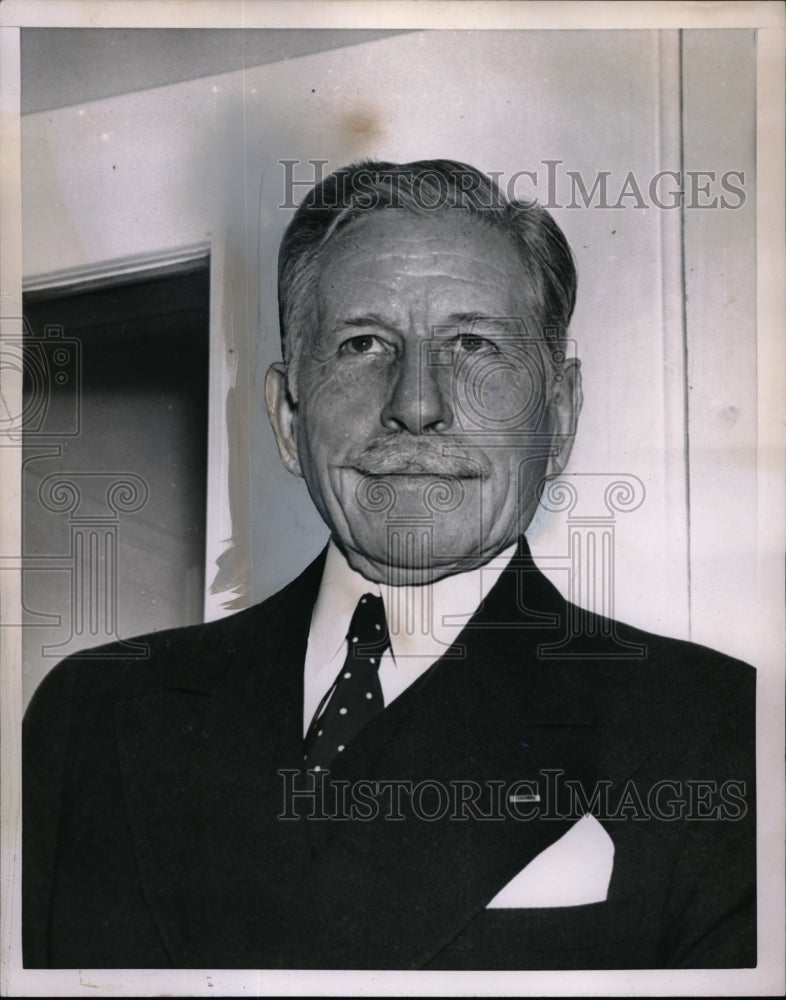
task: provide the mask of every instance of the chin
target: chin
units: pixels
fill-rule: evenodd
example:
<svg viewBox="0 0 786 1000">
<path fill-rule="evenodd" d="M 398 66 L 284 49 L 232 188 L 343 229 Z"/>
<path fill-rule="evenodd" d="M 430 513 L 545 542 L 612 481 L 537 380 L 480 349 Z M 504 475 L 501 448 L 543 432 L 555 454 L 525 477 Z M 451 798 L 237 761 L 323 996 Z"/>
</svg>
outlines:
<svg viewBox="0 0 786 1000">
<path fill-rule="evenodd" d="M 430 562 L 385 562 L 369 555 L 351 551 L 346 553 L 350 566 L 370 581 L 389 586 L 420 586 L 433 583 L 441 579 L 472 568 L 483 563 L 483 559 L 478 559 L 446 563 Z"/>
<path fill-rule="evenodd" d="M 441 525 L 437 522 L 420 523 L 414 521 L 395 523 L 388 521 L 381 525 L 355 525 L 356 530 L 350 540 L 338 540 L 351 566 L 367 578 L 376 582 L 396 586 L 428 584 L 447 576 L 473 569 L 487 561 L 495 552 L 480 544 L 477 530 L 471 533 L 466 531 L 466 524 Z"/>
</svg>

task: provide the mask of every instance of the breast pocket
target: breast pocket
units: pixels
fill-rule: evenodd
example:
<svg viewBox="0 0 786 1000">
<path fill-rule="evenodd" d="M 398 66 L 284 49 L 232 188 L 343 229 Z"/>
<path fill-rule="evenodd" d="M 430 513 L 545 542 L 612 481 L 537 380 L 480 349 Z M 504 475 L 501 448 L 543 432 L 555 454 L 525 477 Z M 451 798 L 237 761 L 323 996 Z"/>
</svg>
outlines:
<svg viewBox="0 0 786 1000">
<path fill-rule="evenodd" d="M 577 906 L 487 909 L 480 912 L 457 938 L 434 959 L 429 968 L 504 970 L 555 970 L 648 968 L 657 965 L 657 946 L 647 931 L 642 898 L 632 897 Z"/>
</svg>

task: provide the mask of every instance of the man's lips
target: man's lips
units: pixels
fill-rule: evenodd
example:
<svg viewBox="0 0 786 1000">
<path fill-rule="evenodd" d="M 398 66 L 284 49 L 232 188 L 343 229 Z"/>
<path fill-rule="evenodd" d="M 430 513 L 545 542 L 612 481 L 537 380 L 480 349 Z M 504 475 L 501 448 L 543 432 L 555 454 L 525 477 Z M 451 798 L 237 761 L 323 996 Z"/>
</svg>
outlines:
<svg viewBox="0 0 786 1000">
<path fill-rule="evenodd" d="M 393 437 L 371 443 L 343 464 L 364 475 L 383 476 L 428 476 L 470 479 L 482 479 L 488 476 L 487 464 L 481 456 L 472 457 L 463 449 L 453 445 L 441 448 L 431 441 L 418 438 L 403 438 Z"/>
</svg>

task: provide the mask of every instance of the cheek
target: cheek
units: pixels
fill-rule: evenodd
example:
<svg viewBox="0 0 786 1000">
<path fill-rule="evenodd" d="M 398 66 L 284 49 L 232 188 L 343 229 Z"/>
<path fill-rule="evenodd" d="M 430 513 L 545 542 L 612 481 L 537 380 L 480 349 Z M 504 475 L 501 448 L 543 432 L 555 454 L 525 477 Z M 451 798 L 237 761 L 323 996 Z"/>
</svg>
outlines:
<svg viewBox="0 0 786 1000">
<path fill-rule="evenodd" d="M 464 365 L 456 381 L 455 398 L 461 424 L 476 431 L 503 432 L 516 433 L 535 426 L 540 420 L 545 402 L 542 380 L 526 367 L 495 356 L 488 356 Z"/>
<path fill-rule="evenodd" d="M 388 374 L 381 366 L 366 365 L 362 371 L 358 365 L 337 371 L 334 367 L 321 366 L 303 373 L 299 402 L 300 414 L 299 430 L 302 443 L 313 454 L 320 452 L 325 459 L 330 460 L 330 451 L 338 455 L 347 447 L 367 439 L 379 426 L 380 414 L 386 397 Z"/>
<path fill-rule="evenodd" d="M 485 516 L 500 519 L 501 524 L 515 513 L 521 514 L 531 509 L 539 484 L 545 474 L 548 450 L 542 441 L 538 440 L 506 448 L 485 449 L 485 453 L 494 472 L 484 485 Z"/>
</svg>

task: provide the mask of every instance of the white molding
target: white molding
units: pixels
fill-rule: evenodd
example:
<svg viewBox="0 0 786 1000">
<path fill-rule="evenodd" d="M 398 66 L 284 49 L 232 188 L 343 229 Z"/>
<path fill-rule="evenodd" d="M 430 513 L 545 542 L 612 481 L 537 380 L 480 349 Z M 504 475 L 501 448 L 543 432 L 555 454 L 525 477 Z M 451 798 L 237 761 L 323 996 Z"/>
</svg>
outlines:
<svg viewBox="0 0 786 1000">
<path fill-rule="evenodd" d="M 226 235 L 213 239 L 211 246 L 209 325 L 209 374 L 208 407 L 207 480 L 205 538 L 204 621 L 214 620 L 230 613 L 223 603 L 236 595 L 224 590 L 213 590 L 218 571 L 218 558 L 230 547 L 233 536 L 233 518 L 230 500 L 230 450 L 227 409 L 229 392 L 236 383 L 238 358 L 227 334 L 228 312 L 231 304 L 226 301 L 227 275 Z M 235 462 L 248 470 L 249 454 L 236 443 Z M 247 473 L 241 473 L 241 481 L 247 478 Z"/>
<path fill-rule="evenodd" d="M 692 193 L 687 181 L 683 215 L 686 386 L 691 639 L 746 661 L 751 660 L 756 608 L 756 548 L 757 376 L 755 218 L 758 189 L 755 182 L 756 92 L 754 32 L 719 32 L 709 45 L 705 34 L 682 32 L 683 175 L 712 172 L 719 180 L 726 171 L 745 172 L 741 198 L 729 196 L 730 207 L 723 208 L 723 189 L 711 199 Z M 733 572 L 734 586 L 726 583 Z"/>
<path fill-rule="evenodd" d="M 684 302 L 683 210 L 660 210 L 657 216 L 660 225 L 661 255 L 657 263 L 661 283 L 662 379 L 665 453 L 663 457 L 665 513 L 670 530 L 666 543 L 670 547 L 674 589 L 680 593 L 680 599 L 674 603 L 674 619 L 670 624 L 670 634 L 684 638 L 689 638 L 691 624 L 690 613 L 689 474 L 686 431 L 687 413 L 686 336 Z M 683 148 L 682 123 L 681 37 L 678 30 L 659 32 L 657 36 L 659 76 L 658 85 L 658 120 L 660 168 L 682 171 Z"/>
<path fill-rule="evenodd" d="M 72 289 L 80 291 L 137 279 L 142 276 L 152 277 L 183 269 L 192 263 L 196 263 L 210 256 L 211 242 L 201 241 L 194 244 L 162 251 L 132 255 L 92 264 L 76 266 L 40 274 L 36 274 L 23 278 L 23 293 L 61 293 L 65 290 Z"/>
</svg>

